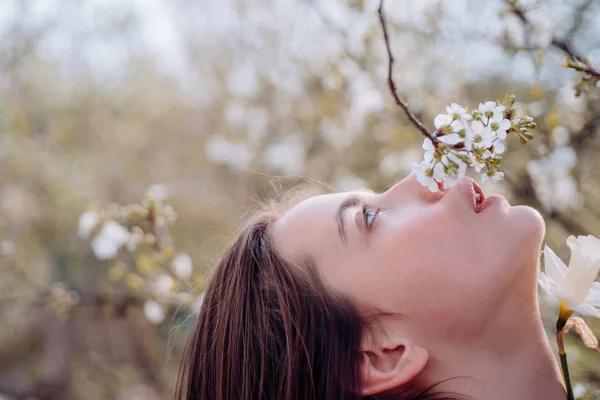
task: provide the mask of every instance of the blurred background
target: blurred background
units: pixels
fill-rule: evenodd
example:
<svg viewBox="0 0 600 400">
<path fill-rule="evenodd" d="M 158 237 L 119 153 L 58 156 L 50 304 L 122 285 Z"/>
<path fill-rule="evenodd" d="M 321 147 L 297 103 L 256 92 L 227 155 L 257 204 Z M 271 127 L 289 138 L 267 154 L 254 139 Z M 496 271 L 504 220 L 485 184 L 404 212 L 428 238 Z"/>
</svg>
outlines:
<svg viewBox="0 0 600 400">
<path fill-rule="evenodd" d="M 0 399 L 170 399 L 179 359 L 199 306 L 204 285 L 214 260 L 256 202 L 273 198 L 299 185 L 318 191 L 345 190 L 368 187 L 380 192 L 410 173 L 410 164 L 422 160 L 422 137 L 394 104 L 386 86 L 387 60 L 375 0 L 112 0 L 1 0 L 0 15 Z M 538 124 L 534 140 L 524 146 L 509 136 L 503 165 L 506 181 L 484 187 L 486 193 L 502 193 L 513 203 L 529 204 L 542 212 L 547 224 L 547 241 L 565 261 L 570 255 L 564 241 L 569 234 L 600 234 L 600 95 L 596 76 L 564 67 L 567 55 L 600 63 L 600 0 L 485 1 L 469 0 L 390 0 L 385 8 L 396 62 L 394 76 L 400 93 L 430 130 L 434 116 L 454 101 L 472 109 L 485 100 L 500 100 L 513 91 L 522 107 Z M 600 356 L 582 348 L 572 334 L 566 340 L 577 396 L 588 399 L 600 385 Z M 588 320 L 597 336 L 600 332 L 599 321 Z"/>
</svg>

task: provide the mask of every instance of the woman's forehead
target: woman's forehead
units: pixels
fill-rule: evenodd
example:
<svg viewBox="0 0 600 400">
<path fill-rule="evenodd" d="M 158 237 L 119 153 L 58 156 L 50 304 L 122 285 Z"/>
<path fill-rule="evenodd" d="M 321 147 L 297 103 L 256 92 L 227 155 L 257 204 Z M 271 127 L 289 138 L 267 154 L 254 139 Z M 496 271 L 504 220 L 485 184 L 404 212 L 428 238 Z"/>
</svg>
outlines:
<svg viewBox="0 0 600 400">
<path fill-rule="evenodd" d="M 317 243 L 325 244 L 328 240 L 337 240 L 338 236 L 336 221 L 336 213 L 340 203 L 350 194 L 348 192 L 320 195 L 306 199 L 290 209 L 274 223 L 271 230 L 275 245 L 285 258 L 299 251 L 306 251 Z"/>
</svg>

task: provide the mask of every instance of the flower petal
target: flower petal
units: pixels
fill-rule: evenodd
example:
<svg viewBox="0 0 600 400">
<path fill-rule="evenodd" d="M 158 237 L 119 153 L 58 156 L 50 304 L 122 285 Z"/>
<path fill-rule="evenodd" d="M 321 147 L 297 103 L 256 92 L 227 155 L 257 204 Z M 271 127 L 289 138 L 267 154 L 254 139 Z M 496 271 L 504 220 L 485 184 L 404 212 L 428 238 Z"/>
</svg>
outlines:
<svg viewBox="0 0 600 400">
<path fill-rule="evenodd" d="M 544 258 L 545 270 L 546 274 L 550 277 L 556 282 L 560 284 L 566 275 L 568 269 L 562 261 L 552 250 L 549 246 L 545 245 L 544 250 Z"/>
<path fill-rule="evenodd" d="M 425 150 L 433 150 L 434 148 L 433 142 L 429 138 L 425 138 L 423 142 L 422 147 Z"/>
<path fill-rule="evenodd" d="M 589 304 L 584 303 L 577 305 L 573 310 L 583 315 L 592 316 L 599 318 L 600 318 L 600 310 L 597 308 Z"/>
<path fill-rule="evenodd" d="M 435 193 L 439 191 L 439 188 L 437 183 L 432 179 L 430 179 L 427 184 L 428 189 L 432 192 Z"/>
<path fill-rule="evenodd" d="M 452 122 L 452 117 L 449 116 L 444 114 L 439 114 L 435 117 L 434 122 L 434 124 L 437 129 L 439 129 L 443 126 L 448 125 Z"/>
<path fill-rule="evenodd" d="M 600 282 L 595 282 L 592 287 L 585 300 L 585 302 L 597 307 L 600 307 Z"/>
<path fill-rule="evenodd" d="M 452 134 L 440 136 L 439 135 L 438 140 L 447 144 L 454 145 L 459 143 L 463 140 L 462 139 L 458 134 L 454 133 Z"/>
<path fill-rule="evenodd" d="M 472 131 L 477 134 L 481 134 L 483 130 L 484 126 L 482 122 L 477 120 L 472 122 L 471 127 Z"/>
<path fill-rule="evenodd" d="M 496 142 L 494 145 L 494 153 L 496 154 L 500 154 L 504 153 L 505 149 L 505 147 L 503 143 L 501 142 Z"/>
</svg>

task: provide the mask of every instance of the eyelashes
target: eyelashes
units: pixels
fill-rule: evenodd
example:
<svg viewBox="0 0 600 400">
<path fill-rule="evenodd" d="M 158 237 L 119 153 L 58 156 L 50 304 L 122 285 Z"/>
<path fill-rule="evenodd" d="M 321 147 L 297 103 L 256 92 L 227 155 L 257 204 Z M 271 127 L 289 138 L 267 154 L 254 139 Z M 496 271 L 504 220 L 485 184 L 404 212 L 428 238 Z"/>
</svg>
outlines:
<svg viewBox="0 0 600 400">
<path fill-rule="evenodd" d="M 362 208 L 362 212 L 364 223 L 367 229 L 369 230 L 372 228 L 375 221 L 381 209 L 377 207 L 377 208 L 372 205 L 367 203 L 363 203 Z"/>
</svg>

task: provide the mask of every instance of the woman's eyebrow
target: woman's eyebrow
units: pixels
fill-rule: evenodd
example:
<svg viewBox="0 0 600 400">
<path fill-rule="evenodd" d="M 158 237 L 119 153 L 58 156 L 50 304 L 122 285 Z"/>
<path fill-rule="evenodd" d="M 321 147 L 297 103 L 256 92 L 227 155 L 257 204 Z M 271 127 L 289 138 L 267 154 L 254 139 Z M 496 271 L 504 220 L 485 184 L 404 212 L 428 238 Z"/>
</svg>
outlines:
<svg viewBox="0 0 600 400">
<path fill-rule="evenodd" d="M 335 216 L 338 227 L 338 233 L 343 244 L 346 242 L 346 234 L 344 222 L 344 214 L 347 209 L 361 204 L 365 201 L 355 194 L 351 194 L 344 199 L 340 204 L 336 212 L 336 216 Z"/>
</svg>

